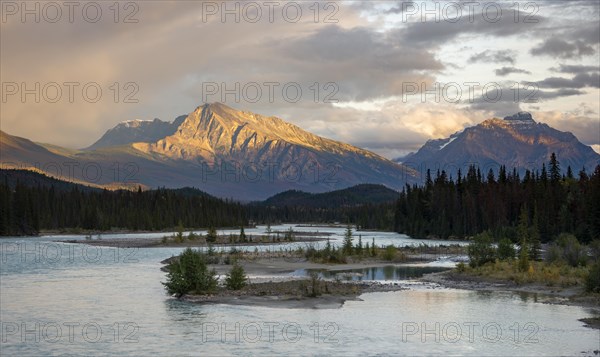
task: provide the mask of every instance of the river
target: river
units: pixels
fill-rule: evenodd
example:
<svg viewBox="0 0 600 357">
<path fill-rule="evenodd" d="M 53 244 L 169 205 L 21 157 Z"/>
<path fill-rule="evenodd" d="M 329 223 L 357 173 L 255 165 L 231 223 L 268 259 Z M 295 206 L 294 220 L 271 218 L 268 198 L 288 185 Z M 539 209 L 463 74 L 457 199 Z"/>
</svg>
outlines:
<svg viewBox="0 0 600 357">
<path fill-rule="evenodd" d="M 491 293 L 439 288 L 433 285 L 404 280 L 404 274 L 392 274 L 396 282 L 408 286 L 409 290 L 362 294 L 359 301 L 347 301 L 340 309 L 293 309 L 230 305 L 196 305 L 178 301 L 167 296 L 160 282 L 165 280 L 160 261 L 182 250 L 174 248 L 118 249 L 52 242 L 65 239 L 87 239 L 83 236 L 49 236 L 41 237 L 1 239 L 0 291 L 1 355 L 156 355 L 330 355 L 334 356 L 395 355 L 594 355 L 594 350 L 600 350 L 600 331 L 585 327 L 578 319 L 598 315 L 589 308 L 541 303 L 535 294 Z M 448 243 L 416 240 L 399 234 L 383 232 L 361 232 L 364 243 L 375 238 L 376 244 L 417 245 L 423 243 Z M 330 232 L 333 245 L 340 243 L 345 229 L 326 227 L 294 227 L 295 230 Z M 452 266 L 453 258 L 442 255 L 433 266 Z M 103 235 L 103 238 L 163 236 L 156 234 Z M 247 235 L 264 232 L 264 227 L 246 230 Z M 275 249 L 271 246 L 257 246 L 246 249 Z M 271 227 L 283 231 L 290 225 Z M 288 248 L 302 243 L 290 243 Z"/>
</svg>

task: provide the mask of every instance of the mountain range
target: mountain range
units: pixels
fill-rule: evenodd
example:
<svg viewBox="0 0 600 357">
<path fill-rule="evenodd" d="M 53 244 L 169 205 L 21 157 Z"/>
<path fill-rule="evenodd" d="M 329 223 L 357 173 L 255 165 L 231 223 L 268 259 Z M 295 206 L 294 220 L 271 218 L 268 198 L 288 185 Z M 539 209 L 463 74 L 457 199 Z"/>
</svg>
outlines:
<svg viewBox="0 0 600 357">
<path fill-rule="evenodd" d="M 455 175 L 459 167 L 464 174 L 470 164 L 475 164 L 485 173 L 491 169 L 497 171 L 500 165 L 504 165 L 509 169 L 516 168 L 521 173 L 528 169 L 532 171 L 541 170 L 543 162 L 547 164 L 552 153 L 556 154 L 564 171 L 569 165 L 575 173 L 584 168 L 591 173 L 600 162 L 600 155 L 589 146 L 583 144 L 571 133 L 557 130 L 543 123 L 537 123 L 529 112 L 522 112 L 501 119 L 497 118 L 488 119 L 477 125 L 452 134 L 448 138 L 431 140 L 427 141 L 418 151 L 396 160 L 423 173 L 428 169 L 435 171 L 439 169 Z"/>
<path fill-rule="evenodd" d="M 32 168 L 69 181 L 92 183 L 98 185 L 160 187 L 178 188 L 186 186 L 195 187 L 215 196 L 234 198 L 240 200 L 261 200 L 280 192 L 292 189 L 315 193 L 340 189 L 363 183 L 375 183 L 398 189 L 406 183 L 418 181 L 417 173 L 403 165 L 391 161 L 369 151 L 309 133 L 294 125 L 277 118 L 236 110 L 220 103 L 201 105 L 185 117 L 179 117 L 171 123 L 155 120 L 150 122 L 132 121 L 121 123 L 103 135 L 101 139 L 86 149 L 74 150 L 38 143 L 1 132 L 1 162 L 5 168 Z"/>
<path fill-rule="evenodd" d="M 293 200 L 304 200 L 306 195 L 342 189 L 362 184 L 379 184 L 398 191 L 406 185 L 421 182 L 425 169 L 444 169 L 452 175 L 459 167 L 465 172 L 469 164 L 477 164 L 484 172 L 502 165 L 524 169 L 538 169 L 548 161 L 551 153 L 556 153 L 563 168 L 570 166 L 575 171 L 585 167 L 591 172 L 600 161 L 600 155 L 582 143 L 571 133 L 558 131 L 545 124 L 535 122 L 530 114 L 522 112 L 502 119 L 493 118 L 443 139 L 430 140 L 416 152 L 394 162 L 364 149 L 315 135 L 281 119 L 233 109 L 219 102 L 200 106 L 187 115 L 177 117 L 173 122 L 136 120 L 123 122 L 108 131 L 90 147 L 78 150 L 38 143 L 0 131 L 0 160 L 3 168 L 15 168 L 35 170 L 71 182 L 88 184 L 95 187 L 128 188 L 141 186 L 145 188 L 165 187 L 170 188 L 194 187 L 211 195 L 245 201 L 260 201 L 279 193 Z"/>
</svg>

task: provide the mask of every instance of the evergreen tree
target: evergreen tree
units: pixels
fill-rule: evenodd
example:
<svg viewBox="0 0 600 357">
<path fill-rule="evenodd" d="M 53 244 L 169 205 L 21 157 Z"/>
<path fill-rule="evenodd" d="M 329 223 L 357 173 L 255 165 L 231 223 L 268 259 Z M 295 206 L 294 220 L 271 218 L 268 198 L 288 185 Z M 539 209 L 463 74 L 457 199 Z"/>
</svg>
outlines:
<svg viewBox="0 0 600 357">
<path fill-rule="evenodd" d="M 246 286 L 247 282 L 247 278 L 244 268 L 236 262 L 230 271 L 227 275 L 225 280 L 226 286 L 229 290 L 239 290 Z"/>
<path fill-rule="evenodd" d="M 214 291 L 217 286 L 216 271 L 208 269 L 204 255 L 187 247 L 178 258 L 168 266 L 167 282 L 163 283 L 166 289 L 168 294 L 180 297 L 187 293 L 205 294 Z"/>
<path fill-rule="evenodd" d="M 541 243 L 539 231 L 538 226 L 538 221 L 537 206 L 534 210 L 534 214 L 531 226 L 528 233 L 528 241 L 530 245 L 529 250 L 529 257 L 533 260 L 541 260 Z"/>
<path fill-rule="evenodd" d="M 177 243 L 182 243 L 184 239 L 183 235 L 184 229 L 183 224 L 181 220 L 179 220 L 179 223 L 178 223 L 176 236 L 175 236 Z"/>
<path fill-rule="evenodd" d="M 352 228 L 350 224 L 348 224 L 346 228 L 346 232 L 345 232 L 342 250 L 345 255 L 351 255 L 353 250 L 352 233 Z"/>
<path fill-rule="evenodd" d="M 247 237 L 244 230 L 244 226 L 241 226 L 239 237 L 240 242 L 247 242 Z"/>
<path fill-rule="evenodd" d="M 377 255 L 376 250 L 374 238 L 372 238 L 371 249 L 371 256 L 374 257 Z"/>
<path fill-rule="evenodd" d="M 217 238 L 217 233 L 216 229 L 212 226 L 210 226 L 206 235 L 206 239 L 207 243 L 212 243 L 216 242 Z"/>
<path fill-rule="evenodd" d="M 555 185 L 559 182 L 561 178 L 561 174 L 560 165 L 554 152 L 551 154 L 550 163 L 550 168 L 549 166 L 550 174 L 550 179 L 551 183 Z"/>
<path fill-rule="evenodd" d="M 529 241 L 529 227 L 528 216 L 527 211 L 525 207 L 521 207 L 521 214 L 520 212 L 519 219 L 517 229 L 518 238 L 520 242 L 525 242 Z"/>
<path fill-rule="evenodd" d="M 362 237 L 360 234 L 359 237 L 358 243 L 356 247 L 356 251 L 357 255 L 362 256 L 363 252 Z"/>
</svg>

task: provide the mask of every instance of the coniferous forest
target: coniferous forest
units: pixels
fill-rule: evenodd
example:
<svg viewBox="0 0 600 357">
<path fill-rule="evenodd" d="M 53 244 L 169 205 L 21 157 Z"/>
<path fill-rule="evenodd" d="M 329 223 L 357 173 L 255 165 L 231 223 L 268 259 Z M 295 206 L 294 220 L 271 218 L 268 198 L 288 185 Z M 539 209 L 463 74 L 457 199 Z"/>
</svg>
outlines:
<svg viewBox="0 0 600 357">
<path fill-rule="evenodd" d="M 257 203 L 245 204 L 216 198 L 194 189 L 119 190 L 115 191 L 88 188 L 58 181 L 27 182 L 3 180 L 0 184 L 0 235 L 34 235 L 43 230 L 79 229 L 97 231 L 116 229 L 137 230 L 169 230 L 180 224 L 187 228 L 228 227 L 246 226 L 252 222 L 261 224 L 282 222 L 313 223 L 351 222 L 362 229 L 394 230 L 415 238 L 462 239 L 487 231 L 498 238 L 507 237 L 517 241 L 519 222 L 537 230 L 543 243 L 564 232 L 572 233 L 584 244 L 600 236 L 600 165 L 591 173 L 582 170 L 575 175 L 570 167 L 563 171 L 557 158 L 552 154 L 551 161 L 538 172 L 526 172 L 521 178 L 516 170 L 509 171 L 501 166 L 497 174 L 492 171 L 483 174 L 473 165 L 464 176 L 459 170 L 456 178 L 449 178 L 445 172 L 427 173 L 424 185 L 405 186 L 396 202 L 320 207 L 303 205 L 277 206 Z"/>
<path fill-rule="evenodd" d="M 496 176 L 492 170 L 485 175 L 472 165 L 464 177 L 459 170 L 456 179 L 450 179 L 443 170 L 436 173 L 435 178 L 428 172 L 424 186 L 406 187 L 397 203 L 395 222 L 395 230 L 416 238 L 436 237 L 444 239 L 469 237 L 487 230 L 491 232 L 496 238 L 507 237 L 517 241 L 517 228 L 521 216 L 525 218 L 527 224 L 537 230 L 542 242 L 546 242 L 561 233 L 573 233 L 582 243 L 600 237 L 600 166 L 596 167 L 594 172 L 589 174 L 583 169 L 576 176 L 569 166 L 563 175 L 557 156 L 552 154 L 550 162 L 538 172 L 527 171 L 522 178 L 515 170 L 509 172 L 502 166 Z"/>
<path fill-rule="evenodd" d="M 180 223 L 186 227 L 237 226 L 246 224 L 244 207 L 240 204 L 219 199 L 203 194 L 193 194 L 179 190 L 160 189 L 148 191 L 129 191 L 125 190 L 113 191 L 103 190 L 85 191 L 75 187 L 69 190 L 57 190 L 53 187 L 29 187 L 18 182 L 13 189 L 3 182 L 0 186 L 1 203 L 0 222 L 0 235 L 28 235 L 37 234 L 41 229 L 58 230 L 69 228 L 76 228 L 88 230 L 109 230 L 114 228 L 133 230 L 156 230 L 171 229 Z"/>
</svg>

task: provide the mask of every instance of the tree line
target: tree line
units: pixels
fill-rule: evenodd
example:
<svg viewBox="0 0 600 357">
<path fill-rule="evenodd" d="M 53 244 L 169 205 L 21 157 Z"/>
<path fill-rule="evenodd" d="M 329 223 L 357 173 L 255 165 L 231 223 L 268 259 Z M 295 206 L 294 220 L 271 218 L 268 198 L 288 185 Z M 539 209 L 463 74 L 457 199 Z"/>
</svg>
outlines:
<svg viewBox="0 0 600 357">
<path fill-rule="evenodd" d="M 492 169 L 484 176 L 477 167 L 471 166 L 465 176 L 459 170 L 456 179 L 451 178 L 443 171 L 438 171 L 433 179 L 429 170 L 423 186 L 406 186 L 397 202 L 395 213 L 395 231 L 403 233 L 415 238 L 438 238 L 442 239 L 470 237 L 488 230 L 495 238 L 509 237 L 514 243 L 519 241 L 519 230 L 524 230 L 523 226 L 534 230 L 543 242 L 548 242 L 561 233 L 570 233 L 576 236 L 579 241 L 586 243 L 600 236 L 600 165 L 590 175 L 583 168 L 576 177 L 569 166 L 563 175 L 557 156 L 553 153 L 547 166 L 543 165 L 541 171 L 526 171 L 522 179 L 515 169 L 509 173 L 504 165 L 500 167 L 497 176 Z"/>
<path fill-rule="evenodd" d="M 79 229 L 101 231 L 116 229 L 141 230 L 167 230 L 182 225 L 187 228 L 230 227 L 247 226 L 253 222 L 259 224 L 276 224 L 281 222 L 316 223 L 351 222 L 361 229 L 374 229 L 400 232 L 415 238 L 468 238 L 487 231 L 497 240 L 507 237 L 516 243 L 525 228 L 543 242 L 548 242 L 561 233 L 572 233 L 581 242 L 586 243 L 600 236 L 600 165 L 590 174 L 583 168 L 576 176 L 569 166 L 563 175 L 558 158 L 553 153 L 549 163 L 538 172 L 526 171 L 522 178 L 515 169 L 510 172 L 502 165 L 497 174 L 491 170 L 484 176 L 476 166 L 471 166 L 464 176 L 459 170 L 456 178 L 449 177 L 444 171 L 438 171 L 434 178 L 429 170 L 423 185 L 406 185 L 396 202 L 314 207 L 304 205 L 272 206 L 261 204 L 245 204 L 216 198 L 195 189 L 168 189 L 162 188 L 146 191 L 85 189 L 77 185 L 62 187 L 51 184 L 33 184 L 20 181 L 12 182 L 0 182 L 0 235 L 35 235 L 41 230 Z"/>
<path fill-rule="evenodd" d="M 160 189 L 145 191 L 140 189 L 136 191 L 82 190 L 75 184 L 70 190 L 57 190 L 53 185 L 46 187 L 40 185 L 30 187 L 18 181 L 14 187 L 5 182 L 0 184 L 0 235 L 36 235 L 41 229 L 52 230 L 60 230 L 70 228 L 89 230 L 106 231 L 111 229 L 146 230 L 157 230 L 172 229 L 180 224 L 186 227 L 209 227 L 240 226 L 247 225 L 245 207 L 239 203 L 220 199 L 204 194 L 192 194 L 182 190 Z"/>
</svg>

